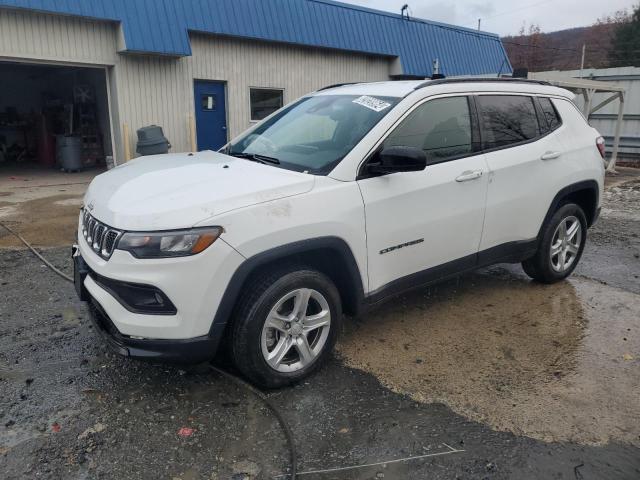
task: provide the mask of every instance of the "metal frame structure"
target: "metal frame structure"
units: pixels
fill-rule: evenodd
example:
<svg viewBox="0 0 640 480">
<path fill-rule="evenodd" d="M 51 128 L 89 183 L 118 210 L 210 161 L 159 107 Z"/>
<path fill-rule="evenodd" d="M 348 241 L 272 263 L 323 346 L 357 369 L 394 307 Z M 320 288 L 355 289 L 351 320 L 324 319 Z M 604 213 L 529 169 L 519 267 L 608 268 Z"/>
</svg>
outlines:
<svg viewBox="0 0 640 480">
<path fill-rule="evenodd" d="M 565 88 L 583 96 L 585 102 L 583 112 L 588 121 L 590 115 L 617 99 L 619 102 L 616 125 L 615 129 L 613 150 L 607 166 L 607 172 L 615 172 L 615 168 L 619 147 L 623 118 L 625 98 L 625 88 L 609 82 L 597 81 L 567 76 L 531 72 L 528 76 L 529 79 L 546 81 L 550 84 L 560 87 Z M 595 93 L 610 93 L 611 95 L 597 105 L 592 106 Z"/>
</svg>

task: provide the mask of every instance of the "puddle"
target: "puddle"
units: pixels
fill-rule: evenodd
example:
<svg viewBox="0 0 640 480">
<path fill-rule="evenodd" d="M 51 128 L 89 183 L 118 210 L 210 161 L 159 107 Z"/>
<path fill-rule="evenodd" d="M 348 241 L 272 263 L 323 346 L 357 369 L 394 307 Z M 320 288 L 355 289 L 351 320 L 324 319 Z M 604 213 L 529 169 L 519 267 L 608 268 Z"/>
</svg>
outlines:
<svg viewBox="0 0 640 480">
<path fill-rule="evenodd" d="M 441 402 L 470 419 L 483 422 L 498 430 L 510 431 L 547 441 L 572 441 L 589 444 L 622 441 L 640 445 L 640 337 L 637 330 L 640 299 L 636 295 L 588 280 L 577 278 L 554 285 L 536 284 L 495 267 L 487 273 L 467 276 L 458 281 L 405 295 L 375 311 L 358 323 L 349 323 L 338 347 L 339 353 L 347 365 L 372 373 L 386 386 L 422 402 Z"/>
</svg>

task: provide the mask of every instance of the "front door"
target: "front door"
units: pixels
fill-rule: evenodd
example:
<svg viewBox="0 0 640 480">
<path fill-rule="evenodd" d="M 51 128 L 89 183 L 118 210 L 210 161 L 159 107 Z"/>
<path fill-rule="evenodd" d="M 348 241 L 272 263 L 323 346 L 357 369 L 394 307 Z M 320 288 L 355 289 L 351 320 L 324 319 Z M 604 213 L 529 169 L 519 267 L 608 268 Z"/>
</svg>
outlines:
<svg viewBox="0 0 640 480">
<path fill-rule="evenodd" d="M 418 106 L 395 128 L 383 142 L 381 148 L 397 145 L 421 148 L 427 156 L 427 167 L 424 171 L 399 173 L 358 180 L 365 206 L 369 280 L 369 292 L 375 297 L 405 286 L 401 278 L 411 283 L 434 280 L 455 270 L 474 267 L 481 237 L 487 187 L 487 166 L 483 155 L 477 151 L 477 129 L 473 128 L 468 99 L 463 96 L 433 99 Z"/>
<path fill-rule="evenodd" d="M 227 130 L 225 102 L 225 84 L 221 82 L 196 80 L 194 86 L 196 131 L 197 143 L 197 147 L 198 151 L 205 150 L 217 150 L 227 143 Z"/>
</svg>

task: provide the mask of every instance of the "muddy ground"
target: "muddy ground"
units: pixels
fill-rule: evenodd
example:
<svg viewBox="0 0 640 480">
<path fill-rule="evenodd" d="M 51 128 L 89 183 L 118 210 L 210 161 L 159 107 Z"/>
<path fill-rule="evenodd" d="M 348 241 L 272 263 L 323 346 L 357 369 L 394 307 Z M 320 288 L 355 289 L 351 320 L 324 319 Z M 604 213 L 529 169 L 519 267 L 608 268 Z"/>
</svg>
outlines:
<svg viewBox="0 0 640 480">
<path fill-rule="evenodd" d="M 36 246 L 66 246 L 72 242 L 83 195 L 91 179 L 103 170 L 93 169 L 82 172 L 70 174 L 39 169 L 18 169 L 10 170 L 4 167 L 0 172 L 0 220 L 27 238 Z M 4 229 L 0 229 L 0 248 L 22 246 L 19 240 L 8 234 Z"/>
<path fill-rule="evenodd" d="M 268 394 L 292 427 L 304 479 L 545 478 L 582 479 L 640 479 L 640 178 L 624 177 L 611 179 L 601 220 L 592 230 L 580 267 L 569 281 L 551 287 L 529 282 L 518 266 L 501 265 L 398 298 L 358 321 L 347 321 L 335 359 L 305 383 Z M 289 462 L 287 443 L 274 416 L 257 398 L 205 366 L 181 368 L 130 361 L 110 354 L 90 325 L 85 306 L 77 300 L 72 286 L 58 278 L 24 249 L 0 248 L 0 478 L 122 478 L 213 479 L 286 478 Z M 39 246 L 65 243 L 69 220 L 47 244 L 46 215 L 39 213 L 43 228 L 29 231 L 19 218 L 35 200 L 56 209 L 69 207 L 82 191 L 56 192 L 48 185 L 49 191 L 9 205 L 14 210 L 3 217 Z M 42 251 L 67 273 L 71 268 L 67 247 L 48 247 Z M 0 233 L 2 246 L 14 241 Z"/>
</svg>

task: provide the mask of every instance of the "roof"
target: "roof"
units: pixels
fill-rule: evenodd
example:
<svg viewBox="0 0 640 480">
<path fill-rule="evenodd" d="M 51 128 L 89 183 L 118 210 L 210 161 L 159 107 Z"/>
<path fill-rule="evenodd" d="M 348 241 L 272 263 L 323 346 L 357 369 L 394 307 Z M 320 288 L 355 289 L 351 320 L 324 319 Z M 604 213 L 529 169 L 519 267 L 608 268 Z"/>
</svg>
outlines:
<svg viewBox="0 0 640 480">
<path fill-rule="evenodd" d="M 425 81 L 420 80 L 404 81 L 393 81 L 366 83 L 357 83 L 327 88 L 315 93 L 314 95 L 333 95 L 337 94 L 352 95 L 370 95 L 382 97 L 404 97 L 417 90 L 433 95 L 447 93 L 491 92 L 502 93 L 521 93 L 539 95 L 547 95 L 564 97 L 570 99 L 574 99 L 574 94 L 567 90 L 550 85 L 529 81 L 520 81 L 513 79 L 470 79 L 453 79 L 449 82 L 445 80 Z"/>
<path fill-rule="evenodd" d="M 400 15 L 327 0 L 50 0 L 0 0 L 0 6 L 120 22 L 127 52 L 181 56 L 191 55 L 188 31 L 200 32 L 398 57 L 404 74 L 411 76 L 431 76 L 433 59 L 439 59 L 441 73 L 448 75 L 471 75 L 511 73 L 511 66 L 498 35 L 431 21 L 416 19 L 407 20 Z"/>
</svg>

